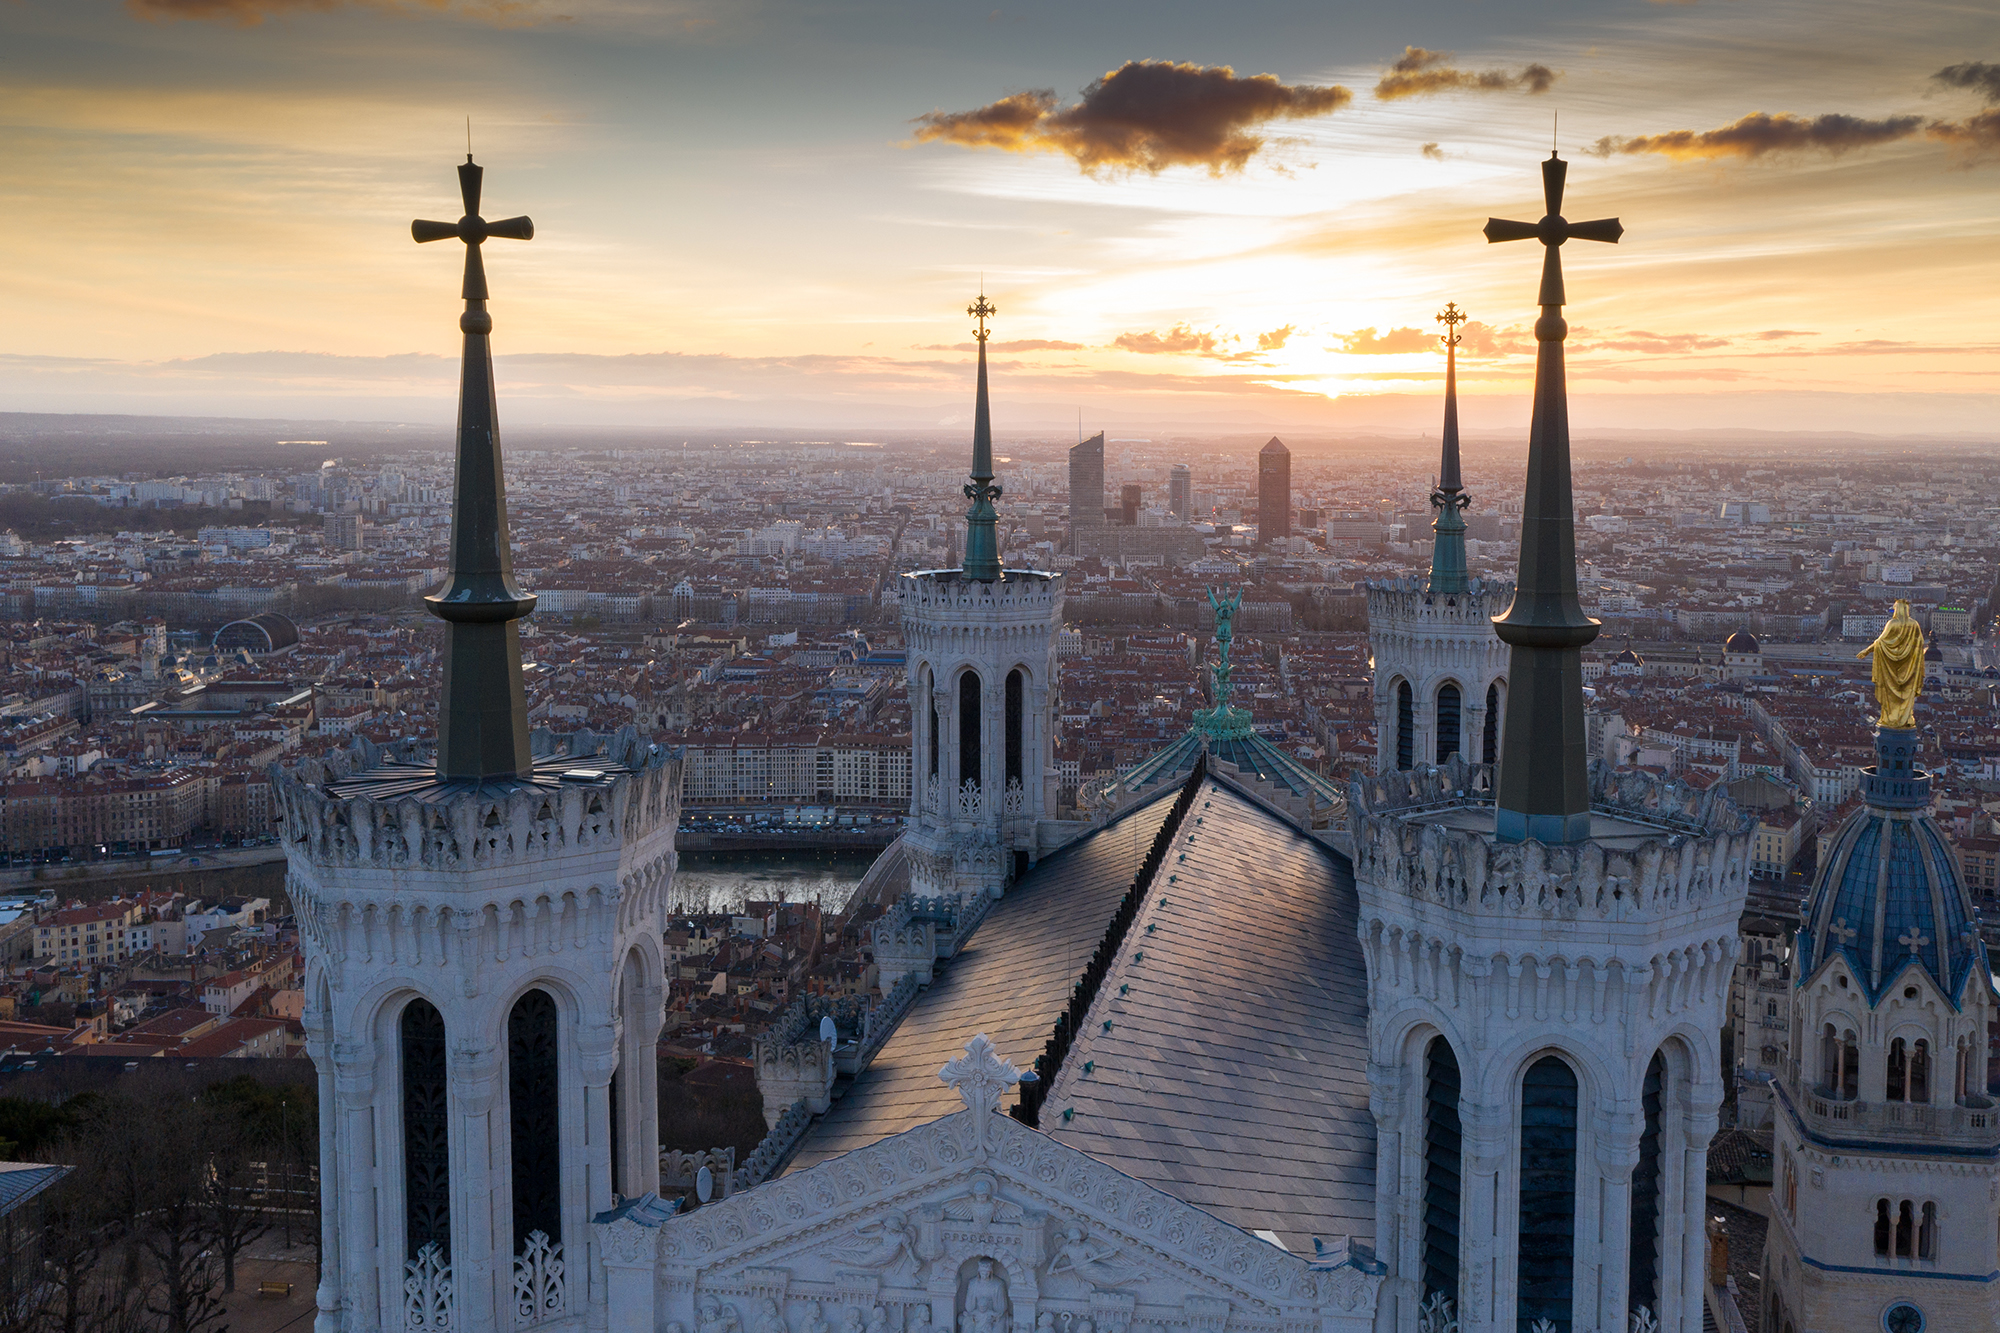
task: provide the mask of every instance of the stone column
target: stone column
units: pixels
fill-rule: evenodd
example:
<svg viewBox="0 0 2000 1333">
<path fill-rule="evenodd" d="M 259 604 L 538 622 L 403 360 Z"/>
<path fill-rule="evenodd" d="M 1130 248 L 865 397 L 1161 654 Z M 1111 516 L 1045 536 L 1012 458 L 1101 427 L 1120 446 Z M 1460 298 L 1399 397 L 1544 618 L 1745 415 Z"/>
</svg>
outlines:
<svg viewBox="0 0 2000 1333">
<path fill-rule="evenodd" d="M 321 1280 L 314 1294 L 317 1307 L 313 1333 L 343 1333 L 339 1277 L 343 1271 L 341 1242 L 342 1158 L 338 1137 L 340 1105 L 332 1043 L 329 1034 L 333 1015 L 315 1010 L 315 1020 L 309 1024 L 308 1053 L 316 1069 L 319 1107 L 323 1108 L 318 1127 L 321 1206 Z"/>
<path fill-rule="evenodd" d="M 594 1224 L 591 1229 L 604 1267 L 607 1323 L 612 1328 L 650 1333 L 657 1327 L 655 1307 L 655 1277 L 658 1230 L 621 1217 L 612 1222 Z"/>
<path fill-rule="evenodd" d="M 659 1173 L 657 1083 L 657 1039 L 664 1020 L 664 990 L 650 979 L 636 988 L 637 996 L 627 995 L 622 1025 L 624 1050 L 620 1066 L 625 1075 L 619 1080 L 624 1103 L 620 1108 L 620 1124 L 625 1127 L 621 1178 L 627 1183 L 625 1194 L 634 1197 L 659 1190 Z"/>
<path fill-rule="evenodd" d="M 1514 1329 L 1518 1219 L 1508 1183 L 1512 1179 L 1515 1138 L 1511 1100 L 1497 1103 L 1474 1102 L 1461 1091 L 1461 1122 L 1464 1146 L 1462 1192 L 1460 1333 L 1498 1333 Z"/>
<path fill-rule="evenodd" d="M 1602 1198 L 1604 1214 L 1595 1233 L 1598 1239 L 1600 1284 L 1597 1303 L 1599 1327 L 1621 1331 L 1629 1325 L 1629 1311 L 1632 1174 L 1638 1163 L 1644 1113 L 1636 1102 L 1623 1100 L 1599 1107 L 1594 1128 L 1595 1150 L 1593 1157 L 1598 1188 L 1590 1193 Z M 1580 1218 L 1577 1230 L 1580 1242 L 1586 1233 Z M 1586 1247 L 1579 1245 L 1579 1259 Z"/>
<path fill-rule="evenodd" d="M 387 1321 L 379 1307 L 384 1293 L 401 1290 L 404 1254 L 379 1235 L 378 1201 L 384 1192 L 377 1180 L 376 1075 L 377 1053 L 370 1042 L 337 1043 L 334 1049 L 336 1097 L 331 1109 L 336 1120 L 336 1159 L 344 1159 L 344 1188 L 338 1201 L 339 1257 L 343 1266 L 341 1286 L 349 1295 L 342 1333 L 373 1333 L 387 1323 L 400 1323 L 400 1310 L 390 1312 Z M 384 1272 L 378 1273 L 373 1258 L 380 1247 Z M 400 1187 L 386 1191 L 390 1199 L 401 1199 Z M 400 1243 L 401 1228 L 393 1228 L 393 1239 Z M 396 1080 L 390 1079 L 390 1096 L 394 1094 Z"/>
<path fill-rule="evenodd" d="M 574 1252 L 566 1242 L 568 1308 L 573 1313 L 584 1312 L 586 1329 L 601 1330 L 607 1328 L 603 1289 L 592 1228 L 582 1224 L 611 1209 L 609 1088 L 614 1064 L 615 1032 L 609 1020 L 592 1023 L 586 1020 L 578 1023 L 578 1064 L 588 1145 L 580 1156 L 581 1179 L 570 1195 L 583 1206 L 572 1215 L 578 1224 L 565 1226 L 566 1238 L 572 1236 L 580 1243 Z"/>
<path fill-rule="evenodd" d="M 1714 1084 L 1696 1084 L 1690 1089 L 1695 1108 L 1687 1118 L 1682 1154 L 1681 1259 L 1679 1266 L 1680 1303 L 1677 1312 L 1671 1304 L 1666 1308 L 1677 1316 L 1673 1325 L 1663 1315 L 1661 1329 L 1677 1328 L 1680 1333 L 1701 1333 L 1707 1280 L 1706 1193 L 1706 1153 L 1718 1126 L 1717 1102 L 1719 1094 Z"/>
<path fill-rule="evenodd" d="M 1381 1287 L 1378 1319 L 1382 1326 L 1402 1330 L 1414 1326 L 1401 1316 L 1405 1303 L 1414 1311 L 1421 1299 L 1422 1256 L 1421 1166 L 1412 1171 L 1404 1145 L 1404 1072 L 1399 1065 L 1371 1060 L 1368 1065 L 1369 1105 L 1377 1130 L 1376 1224 L 1375 1229 L 1377 1257 L 1390 1264 L 1390 1274 Z M 1420 1160 L 1422 1139 L 1418 1134 L 1416 1151 Z"/>
<path fill-rule="evenodd" d="M 498 1098 L 500 1063 L 498 1051 L 463 1039 L 452 1044 L 448 1071 L 449 1138 L 454 1322 L 466 1328 L 498 1327 L 497 1312 L 508 1309 L 513 1268 L 511 1196 L 500 1196 L 492 1179 L 493 1109 Z"/>
</svg>

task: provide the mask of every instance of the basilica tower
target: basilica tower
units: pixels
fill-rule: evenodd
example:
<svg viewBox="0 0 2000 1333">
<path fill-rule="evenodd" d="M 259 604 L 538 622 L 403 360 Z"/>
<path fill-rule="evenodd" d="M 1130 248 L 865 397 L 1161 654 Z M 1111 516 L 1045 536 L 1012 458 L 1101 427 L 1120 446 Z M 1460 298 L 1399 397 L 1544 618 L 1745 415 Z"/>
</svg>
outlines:
<svg viewBox="0 0 2000 1333">
<path fill-rule="evenodd" d="M 1575 784 L 1546 755 L 1582 707 L 1574 562 L 1563 558 L 1572 537 L 1559 247 L 1568 239 L 1616 240 L 1616 220 L 1571 223 L 1561 215 L 1565 164 L 1554 156 L 1542 165 L 1547 210 L 1538 223 L 1488 222 L 1488 240 L 1540 239 L 1545 245 L 1536 387 L 1522 542 L 1521 584 L 1496 629 L 1512 648 L 1505 746 L 1497 784 L 1460 754 L 1434 767 L 1426 756 L 1355 786 L 1351 797 L 1360 936 L 1369 978 L 1370 1105 L 1377 1128 L 1376 1250 L 1389 1268 L 1376 1328 L 1404 1333 L 1701 1333 L 1707 1296 L 1706 1155 L 1722 1093 L 1719 1042 L 1752 846 L 1749 822 L 1724 798 L 1635 772 L 1579 771 Z M 1450 558 L 1456 475 L 1449 451 L 1441 478 L 1433 602 L 1466 596 Z"/>
<path fill-rule="evenodd" d="M 1775 1086 L 1774 1191 L 1763 1267 L 1769 1333 L 1829 1333 L 1862 1326 L 1899 1333 L 2000 1327 L 2000 1260 L 1992 1202 L 2000 1192 L 2000 1114 L 1989 1086 L 1988 1037 L 1997 1001 L 1976 914 L 1951 847 L 1930 813 L 1930 775 L 1918 766 L 1918 734 L 1909 706 L 1922 686 L 1923 635 L 1900 602 L 1897 616 L 1873 647 L 1883 714 L 1876 732 L 1877 763 L 1862 778 L 1864 805 L 1840 828 L 1802 913 L 1790 1008 L 1790 1059 Z"/>
<path fill-rule="evenodd" d="M 304 1029 L 320 1083 L 323 1262 L 315 1333 L 605 1329 L 605 1291 L 589 1223 L 623 1196 L 643 1198 L 659 1184 L 655 1045 L 663 1017 L 662 912 L 673 873 L 680 763 L 627 731 L 616 737 L 529 734 L 517 626 L 536 601 L 516 585 L 511 564 L 481 248 L 487 238 L 531 238 L 527 217 L 488 222 L 479 215 L 482 169 L 469 159 L 458 168 L 465 214 L 455 223 L 415 222 L 418 242 L 456 237 L 465 243 L 463 355 L 449 580 L 427 603 L 444 624 L 444 675 L 435 756 L 365 744 L 278 776 L 290 895 L 298 917 L 306 965 Z"/>
<path fill-rule="evenodd" d="M 967 313 L 977 320 L 978 365 L 965 552 L 962 567 L 902 575 L 902 622 L 912 714 L 912 825 L 904 837 L 912 891 L 920 897 L 998 897 L 1015 874 L 1039 857 L 1039 822 L 1051 816 L 1055 800 L 1054 727 L 1057 699 L 1057 638 L 1062 622 L 1063 590 L 1060 574 L 1003 568 L 998 547 L 991 425 L 986 355 L 987 321 L 997 311 L 982 294 Z"/>
<path fill-rule="evenodd" d="M 1500 754 L 1508 653 L 1491 626 L 1512 595 L 1512 583 L 1471 578 L 1468 573 L 1463 512 L 1472 502 L 1462 486 L 1455 374 L 1456 328 L 1467 317 L 1452 303 L 1436 318 L 1446 326 L 1447 373 L 1440 469 L 1429 501 L 1435 512 L 1430 576 L 1379 581 L 1368 584 L 1368 624 L 1373 670 L 1378 772 L 1408 770 L 1419 764 L 1443 763 L 1455 754 L 1474 764 L 1496 765 Z"/>
</svg>

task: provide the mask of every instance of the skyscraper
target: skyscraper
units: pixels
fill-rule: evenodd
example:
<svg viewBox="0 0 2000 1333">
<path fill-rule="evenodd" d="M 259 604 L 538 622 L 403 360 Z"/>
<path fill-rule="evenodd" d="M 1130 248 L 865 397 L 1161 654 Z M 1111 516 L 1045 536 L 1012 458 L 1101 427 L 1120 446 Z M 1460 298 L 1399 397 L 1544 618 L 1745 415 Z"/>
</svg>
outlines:
<svg viewBox="0 0 2000 1333">
<path fill-rule="evenodd" d="M 1279 537 L 1290 537 L 1291 531 L 1290 452 L 1278 437 L 1273 437 L 1261 450 L 1258 460 L 1258 542 L 1263 544 Z"/>
<path fill-rule="evenodd" d="M 1069 450 L 1069 498 L 1072 550 L 1085 550 L 1085 543 L 1078 541 L 1079 534 L 1101 530 L 1105 525 L 1104 502 L 1104 433 L 1100 432 Z"/>
<path fill-rule="evenodd" d="M 1120 521 L 1124 527 L 1138 527 L 1138 514 L 1143 502 L 1143 487 L 1135 483 L 1129 483 L 1121 486 Z"/>
<path fill-rule="evenodd" d="M 1174 464 L 1170 472 L 1169 489 L 1169 509 L 1173 515 L 1184 520 L 1191 520 L 1193 511 L 1191 470 L 1187 464 Z"/>
</svg>

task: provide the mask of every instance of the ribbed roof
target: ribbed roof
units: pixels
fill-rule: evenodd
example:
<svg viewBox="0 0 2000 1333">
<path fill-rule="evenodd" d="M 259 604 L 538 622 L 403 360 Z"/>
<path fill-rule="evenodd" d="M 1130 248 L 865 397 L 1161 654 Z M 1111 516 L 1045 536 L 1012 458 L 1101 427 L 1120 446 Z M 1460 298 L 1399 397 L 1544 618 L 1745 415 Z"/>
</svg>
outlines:
<svg viewBox="0 0 2000 1333">
<path fill-rule="evenodd" d="M 1807 902 L 1797 979 L 1802 986 L 1837 956 L 1844 959 L 1872 1004 L 1913 965 L 1922 967 L 1954 1006 L 1962 1006 L 1968 981 L 1989 976 L 1974 909 L 1951 848 L 1928 811 L 1928 776 L 1913 768 L 1914 732 L 1880 731 L 1877 740 L 1878 764 L 1864 778 L 1865 803 L 1839 830 Z"/>
<path fill-rule="evenodd" d="M 1725 652 L 1752 654 L 1760 652 L 1759 641 L 1746 630 L 1737 630 L 1724 643 Z"/>
</svg>

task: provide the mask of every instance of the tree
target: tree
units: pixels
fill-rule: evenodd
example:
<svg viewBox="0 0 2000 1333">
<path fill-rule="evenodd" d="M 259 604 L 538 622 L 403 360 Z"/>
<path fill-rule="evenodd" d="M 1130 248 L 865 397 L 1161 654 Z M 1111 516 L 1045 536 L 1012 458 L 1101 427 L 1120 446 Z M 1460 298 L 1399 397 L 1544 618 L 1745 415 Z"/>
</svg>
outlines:
<svg viewBox="0 0 2000 1333">
<path fill-rule="evenodd" d="M 236 1262 L 243 1249 L 270 1230 L 257 1171 L 252 1162 L 246 1129 L 228 1110 L 208 1107 L 198 1122 L 203 1132 L 201 1150 L 207 1165 L 204 1195 L 204 1210 L 222 1268 L 222 1291 L 229 1294 L 236 1290 Z"/>
<path fill-rule="evenodd" d="M 205 1133 L 213 1124 L 195 1103 L 172 1102 L 154 1108 L 150 1136 L 155 1152 L 139 1243 L 150 1262 L 152 1282 L 145 1309 L 164 1320 L 165 1333 L 202 1333 L 215 1328 L 225 1312 L 216 1294 L 221 1278 L 217 1257 L 219 1238 L 212 1209 L 213 1171 Z"/>
</svg>

